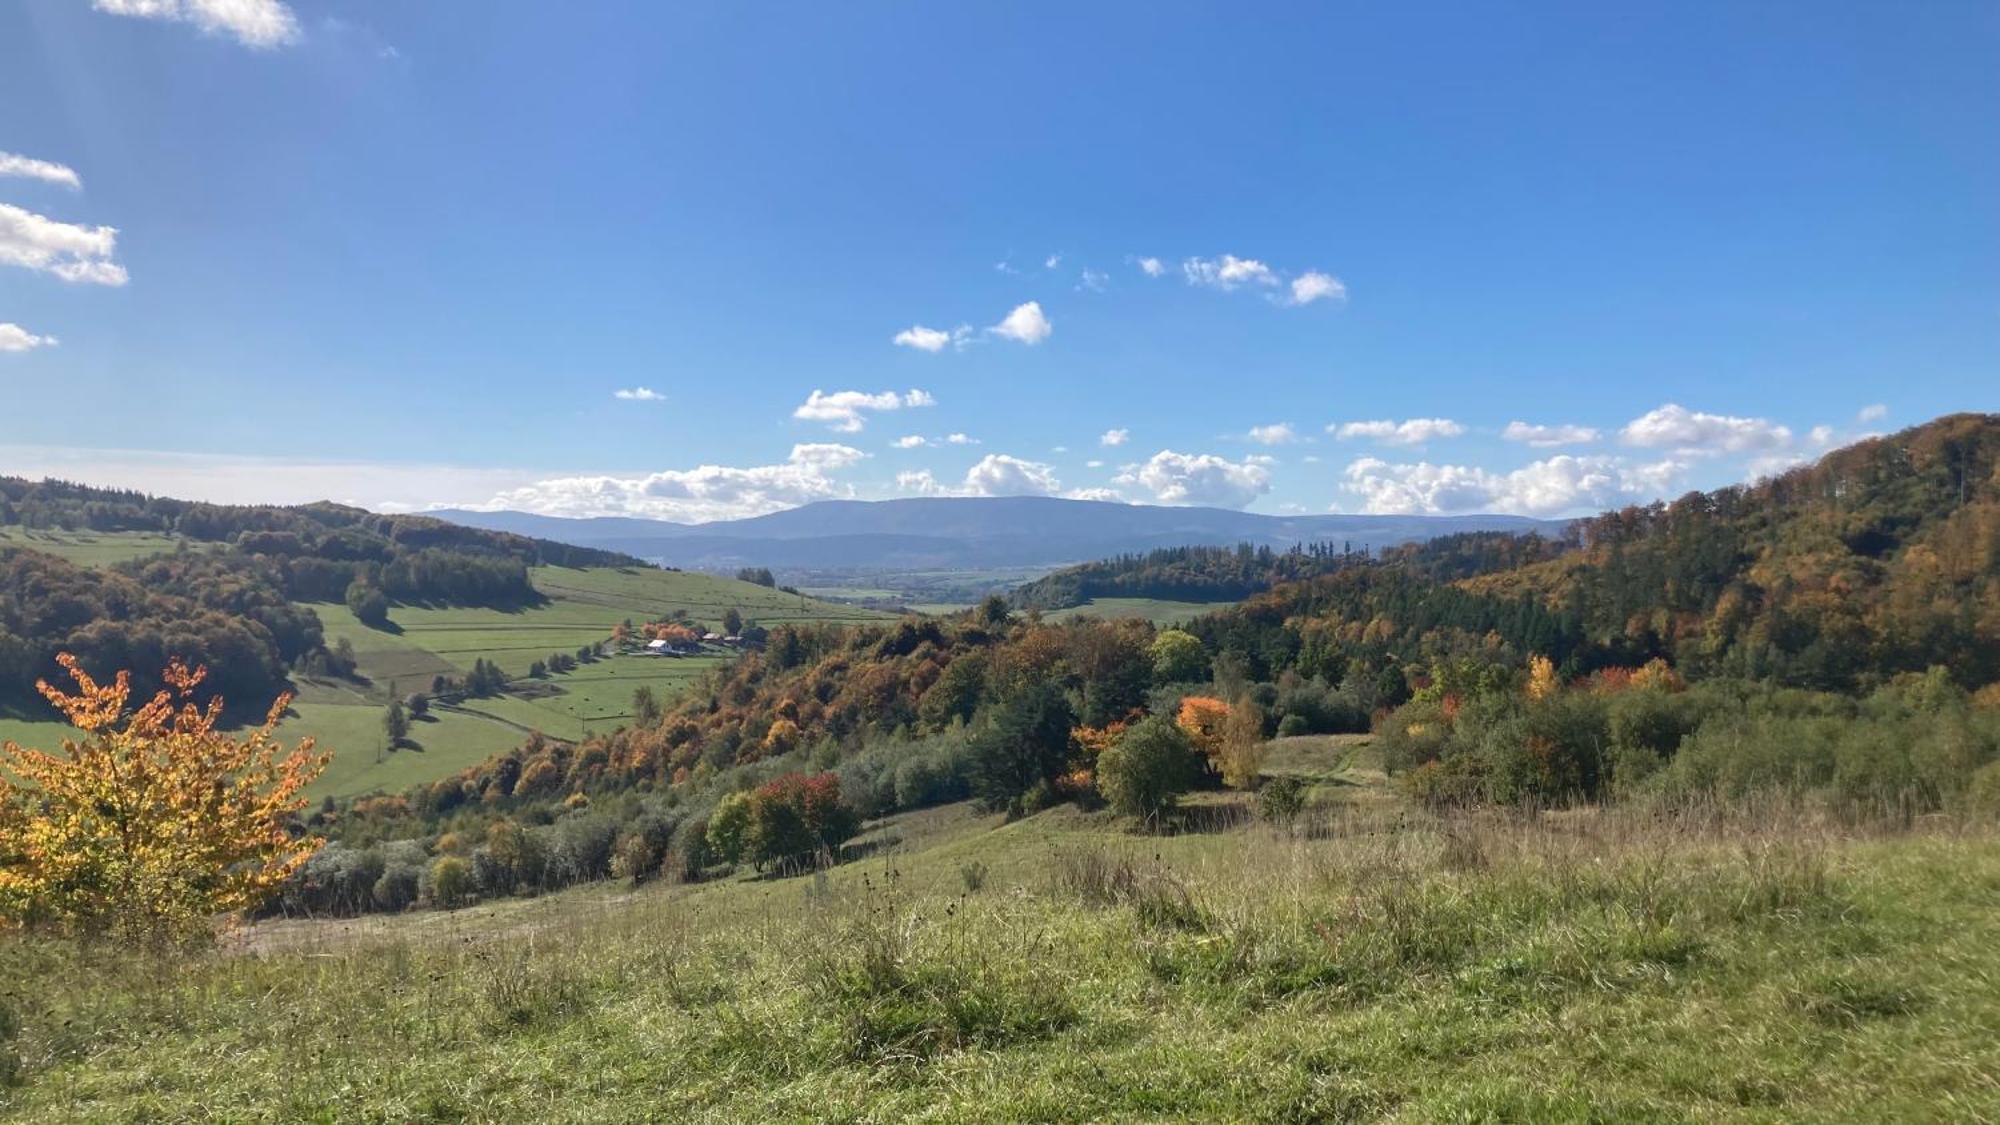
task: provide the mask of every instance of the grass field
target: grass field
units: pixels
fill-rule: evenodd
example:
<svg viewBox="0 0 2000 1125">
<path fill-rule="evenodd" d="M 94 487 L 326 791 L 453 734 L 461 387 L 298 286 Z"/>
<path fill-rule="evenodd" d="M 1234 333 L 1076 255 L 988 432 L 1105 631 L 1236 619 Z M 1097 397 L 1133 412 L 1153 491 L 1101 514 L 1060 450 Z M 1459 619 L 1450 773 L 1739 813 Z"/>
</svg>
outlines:
<svg viewBox="0 0 2000 1125">
<path fill-rule="evenodd" d="M 605 641 L 621 621 L 642 622 L 683 611 L 691 622 L 716 629 L 729 608 L 768 626 L 788 622 L 860 622 L 885 619 L 881 613 L 811 599 L 708 574 L 640 569 L 577 569 L 544 567 L 530 575 L 547 602 L 522 610 L 394 606 L 387 631 L 365 626 L 340 604 L 315 603 L 330 645 L 344 639 L 353 645 L 364 682 L 314 681 L 301 684 L 297 716 L 284 724 L 287 737 L 314 736 L 336 761 L 311 791 L 312 796 L 351 796 L 379 789 L 392 792 L 447 774 L 518 744 L 531 730 L 571 741 L 628 721 L 635 689 L 646 685 L 664 702 L 731 656 L 721 652 L 689 658 L 617 656 L 519 686 L 517 693 L 468 702 L 415 731 L 425 750 L 382 754 L 382 711 L 391 696 L 427 690 L 436 675 L 460 677 L 479 659 L 492 661 L 513 677 L 525 677 L 531 662 Z"/>
<path fill-rule="evenodd" d="M 1991 825 L 1939 822 L 1902 831 L 1842 827 L 1790 806 L 1667 817 L 1607 810 L 1435 817 L 1394 802 L 1359 742 L 1288 740 L 1270 759 L 1316 780 L 1317 811 L 1290 828 L 1254 822 L 1224 831 L 1141 837 L 1108 815 L 1060 808 L 1011 824 L 962 804 L 878 820 L 858 843 L 869 855 L 819 876 L 762 880 L 749 873 L 697 886 L 599 884 L 556 896 L 387 918 L 260 925 L 228 951 L 161 964 L 124 950 L 88 951 L 11 939 L 0 958 L 0 992 L 19 1014 L 23 1084 L 0 1092 L 0 1109 L 23 1121 L 994 1121 L 1981 1121 L 2000 1115 L 2000 854 Z"/>
<path fill-rule="evenodd" d="M 138 532 L 41 531 L 11 526 L 0 528 L 0 551 L 10 547 L 23 547 L 55 555 L 82 566 L 102 566 L 173 551 L 182 542 L 174 537 Z"/>
<path fill-rule="evenodd" d="M 1190 602 L 1159 599 L 1127 598 L 1101 598 L 1076 606 L 1050 611 L 1044 614 L 1044 619 L 1058 621 L 1077 616 L 1091 616 L 1109 619 L 1140 618 L 1162 626 L 1180 624 L 1205 614 L 1218 611 L 1234 603 L 1222 602 Z"/>
</svg>

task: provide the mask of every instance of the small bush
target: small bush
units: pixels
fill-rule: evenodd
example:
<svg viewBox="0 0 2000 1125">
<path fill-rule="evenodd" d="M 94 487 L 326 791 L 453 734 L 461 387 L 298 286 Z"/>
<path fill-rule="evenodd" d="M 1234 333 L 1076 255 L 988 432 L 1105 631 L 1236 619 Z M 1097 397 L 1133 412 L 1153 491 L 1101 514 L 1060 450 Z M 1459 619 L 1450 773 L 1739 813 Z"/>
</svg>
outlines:
<svg viewBox="0 0 2000 1125">
<path fill-rule="evenodd" d="M 1283 775 L 1268 782 L 1258 794 L 1258 806 L 1260 815 L 1267 821 L 1288 828 L 1304 810 L 1306 797 L 1306 787 L 1299 779 Z"/>
</svg>

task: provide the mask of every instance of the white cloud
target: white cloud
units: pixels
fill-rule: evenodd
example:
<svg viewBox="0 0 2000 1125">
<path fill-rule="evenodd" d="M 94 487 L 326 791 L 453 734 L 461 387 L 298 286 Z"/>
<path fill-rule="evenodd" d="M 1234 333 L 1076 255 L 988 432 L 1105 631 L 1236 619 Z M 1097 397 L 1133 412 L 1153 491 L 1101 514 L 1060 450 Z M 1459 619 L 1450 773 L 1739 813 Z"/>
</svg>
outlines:
<svg viewBox="0 0 2000 1125">
<path fill-rule="evenodd" d="M 946 346 L 964 347 L 973 334 L 970 326 L 962 325 L 950 331 L 916 325 L 895 334 L 891 341 L 898 346 L 909 347 L 932 353 L 940 353 Z"/>
<path fill-rule="evenodd" d="M 1371 456 L 1357 459 L 1346 468 L 1344 489 L 1363 498 L 1362 511 L 1373 514 L 1442 514 L 1483 511 L 1549 516 L 1581 509 L 1601 509 L 1658 497 L 1668 489 L 1686 466 L 1673 460 L 1635 467 L 1616 457 L 1558 455 L 1507 473 L 1495 473 L 1475 466 L 1437 465 L 1426 462 L 1392 464 Z"/>
<path fill-rule="evenodd" d="M 945 440 L 948 444 L 961 446 L 976 445 L 981 444 L 979 440 L 971 437 L 967 434 L 962 432 L 954 432 L 946 436 Z"/>
<path fill-rule="evenodd" d="M 952 492 L 939 482 L 930 470 L 900 471 L 895 478 L 899 490 L 927 496 L 948 495 Z"/>
<path fill-rule="evenodd" d="M 1308 304 L 1321 299 L 1339 301 L 1345 300 L 1347 293 L 1344 283 L 1332 276 L 1318 271 L 1310 270 L 1292 279 L 1290 283 L 1291 294 L 1289 303 L 1296 306 Z"/>
<path fill-rule="evenodd" d="M 1250 429 L 1247 435 L 1250 440 L 1259 444 L 1268 445 L 1289 444 L 1300 440 L 1290 423 L 1281 423 L 1256 426 Z"/>
<path fill-rule="evenodd" d="M 1048 256 L 1045 260 L 1044 264 L 1046 269 L 1053 270 L 1060 268 L 1063 256 L 1059 253 L 1055 253 Z"/>
<path fill-rule="evenodd" d="M 1836 436 L 1834 428 L 1829 425 L 1819 425 L 1812 428 L 1808 436 L 1812 444 L 1819 446 L 1826 446 L 1832 443 Z"/>
<path fill-rule="evenodd" d="M 1106 447 L 1115 447 L 1124 445 L 1129 439 L 1129 430 L 1124 428 L 1115 428 L 1106 431 L 1099 437 L 1099 445 Z"/>
<path fill-rule="evenodd" d="M 1060 493 L 1060 486 L 1052 466 L 1003 454 L 989 454 L 969 469 L 961 486 L 951 486 L 939 481 L 930 470 L 915 470 L 897 473 L 896 482 L 899 490 L 929 496 L 1045 496 Z"/>
<path fill-rule="evenodd" d="M 16 324 L 0 321 L 0 352 L 24 352 L 40 347 L 56 347 L 59 341 L 53 336 L 36 335 Z"/>
<path fill-rule="evenodd" d="M 801 420 L 822 422 L 838 432 L 858 432 L 866 426 L 865 412 L 879 412 L 935 405 L 935 399 L 925 391 L 913 390 L 901 395 L 890 390 L 876 394 L 856 391 L 842 391 L 829 394 L 815 388 L 806 402 L 795 409 L 793 416 Z"/>
<path fill-rule="evenodd" d="M 1052 467 L 1044 463 L 1028 461 L 1003 454 L 989 454 L 966 472 L 965 490 L 975 496 L 1013 496 L 1052 495 L 1060 490 L 1059 481 L 1055 478 Z"/>
<path fill-rule="evenodd" d="M 116 15 L 189 23 L 209 34 L 227 33 L 245 45 L 257 48 L 269 48 L 298 42 L 302 34 L 292 10 L 279 0 L 93 0 L 93 7 L 98 11 Z"/>
<path fill-rule="evenodd" d="M 926 438 L 920 435 L 908 435 L 899 438 L 892 442 L 893 447 L 900 449 L 911 449 L 929 446 L 931 442 Z"/>
<path fill-rule="evenodd" d="M 0 177 L 10 177 L 35 179 L 68 187 L 73 190 L 81 189 L 81 179 L 74 170 L 63 164 L 41 160 L 7 152 L 0 151 Z"/>
<path fill-rule="evenodd" d="M 1326 428 L 1339 439 L 1362 438 L 1370 439 L 1386 445 L 1411 446 L 1421 445 L 1434 439 L 1456 437 L 1465 433 L 1465 426 L 1453 420 L 1444 418 L 1417 418 L 1399 422 L 1384 420 L 1359 421 L 1330 425 Z"/>
<path fill-rule="evenodd" d="M 1245 284 L 1275 286 L 1280 284 L 1276 275 L 1265 263 L 1252 259 L 1241 259 L 1225 253 L 1218 259 L 1188 258 L 1181 264 L 1188 284 L 1213 287 L 1226 291 L 1233 290 Z"/>
<path fill-rule="evenodd" d="M 1594 442 L 1600 439 L 1601 433 L 1594 428 L 1570 424 L 1544 425 L 1511 420 L 1500 435 L 1506 440 L 1524 443 L 1532 447 L 1545 448 Z"/>
<path fill-rule="evenodd" d="M 1064 498 L 1078 500 L 1123 503 L 1127 502 L 1122 493 L 1115 489 L 1103 487 L 1092 487 L 1071 490 L 1063 494 Z"/>
<path fill-rule="evenodd" d="M 1886 404 L 1876 403 L 1864 407 L 1856 414 L 1857 421 L 1864 423 L 1871 423 L 1885 418 L 1889 412 Z"/>
<path fill-rule="evenodd" d="M 685 470 L 668 470 L 640 477 L 574 476 L 541 480 L 499 492 L 479 507 L 569 516 L 628 515 L 688 522 L 736 518 L 761 514 L 819 500 L 852 496 L 853 488 L 834 479 L 833 474 L 860 462 L 866 455 L 850 446 L 830 444 L 797 444 L 782 464 L 745 467 L 705 465 Z"/>
<path fill-rule="evenodd" d="M 1157 278 L 1164 275 L 1166 267 L 1158 257 L 1141 257 L 1136 259 L 1136 264 L 1141 271 L 1150 277 Z"/>
<path fill-rule="evenodd" d="M 648 387 L 641 386 L 630 388 L 614 390 L 613 397 L 620 400 L 631 401 L 658 402 L 666 400 L 667 396 Z"/>
<path fill-rule="evenodd" d="M 1085 462 L 1085 467 L 1092 469 L 1102 468 L 1106 462 L 1096 459 L 1092 459 Z"/>
<path fill-rule="evenodd" d="M 1105 272 L 1089 268 L 1085 268 L 1081 271 L 1077 287 L 1079 291 L 1101 292 L 1105 290 L 1110 277 Z"/>
<path fill-rule="evenodd" d="M 13 265 L 50 273 L 66 281 L 120 286 L 129 279 L 126 270 L 112 260 L 116 247 L 116 229 L 108 226 L 87 227 L 58 221 L 0 202 L 0 265 Z"/>
<path fill-rule="evenodd" d="M 1646 448 L 1670 447 L 1690 454 L 1706 455 L 1780 449 L 1789 446 L 1792 436 L 1788 428 L 1765 419 L 1719 415 L 1687 410 L 1670 402 L 1634 420 L 1621 429 L 1621 438 L 1626 444 Z"/>
<path fill-rule="evenodd" d="M 1270 489 L 1270 470 L 1253 458 L 1240 463 L 1210 454 L 1191 455 L 1163 449 L 1143 464 L 1131 466 L 1114 478 L 1114 484 L 1143 486 L 1161 503 L 1223 507 L 1241 509 Z"/>
<path fill-rule="evenodd" d="M 1046 340 L 1052 332 L 1052 324 L 1044 314 L 1038 301 L 1030 301 L 1016 307 L 998 324 L 988 329 L 991 333 L 1032 346 Z"/>
</svg>

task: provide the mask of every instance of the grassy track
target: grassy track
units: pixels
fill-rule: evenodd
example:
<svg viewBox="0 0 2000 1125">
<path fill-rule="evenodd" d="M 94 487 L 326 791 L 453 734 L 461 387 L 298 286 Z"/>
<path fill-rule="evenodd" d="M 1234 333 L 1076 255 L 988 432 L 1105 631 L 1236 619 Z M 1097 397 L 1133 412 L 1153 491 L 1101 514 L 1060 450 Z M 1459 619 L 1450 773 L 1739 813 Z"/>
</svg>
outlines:
<svg viewBox="0 0 2000 1125">
<path fill-rule="evenodd" d="M 21 1013 L 25 1085 L 0 1092 L 0 1107 L 21 1121 L 230 1120 L 1308 1121 L 1975 1121 L 2000 1117 L 2000 851 L 1991 826 L 1944 824 L 1879 834 L 1831 825 L 1798 810 L 1667 819 L 1608 810 L 1435 818 L 1395 803 L 1354 741 L 1292 740 L 1273 749 L 1274 770 L 1314 776 L 1318 811 L 1292 830 L 1262 824 L 1168 837 L 1136 836 L 1106 814 L 1057 809 L 1010 825 L 961 804 L 876 821 L 861 842 L 872 854 L 815 878 L 759 879 L 749 873 L 699 886 L 609 884 L 438 914 L 258 926 L 237 949 L 161 967 L 120 949 L 91 952 L 14 940 L 0 951 L 0 990 Z"/>
</svg>

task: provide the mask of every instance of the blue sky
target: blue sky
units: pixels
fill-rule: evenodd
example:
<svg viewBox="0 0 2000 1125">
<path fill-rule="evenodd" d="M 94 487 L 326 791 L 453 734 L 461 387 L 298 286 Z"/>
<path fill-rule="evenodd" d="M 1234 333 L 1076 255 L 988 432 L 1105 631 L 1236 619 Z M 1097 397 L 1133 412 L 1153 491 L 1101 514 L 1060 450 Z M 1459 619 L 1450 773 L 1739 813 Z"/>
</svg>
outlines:
<svg viewBox="0 0 2000 1125">
<path fill-rule="evenodd" d="M 487 503 L 549 512 L 715 519 L 835 496 L 1039 492 L 1288 511 L 1576 512 L 1741 480 L 1854 438 L 1957 410 L 2000 409 L 2000 7 L 1985 3 L 1269 6 L 1169 4 L 480 4 L 279 0 L 17 0 L 0 8 L 0 431 L 0 472 L 48 473 L 228 500 L 340 499 L 388 508 Z"/>
</svg>

